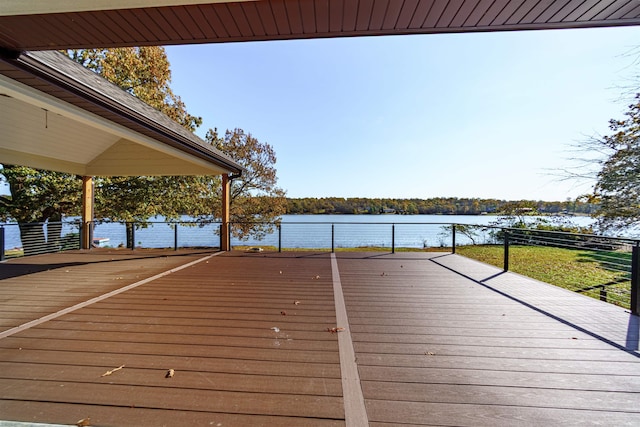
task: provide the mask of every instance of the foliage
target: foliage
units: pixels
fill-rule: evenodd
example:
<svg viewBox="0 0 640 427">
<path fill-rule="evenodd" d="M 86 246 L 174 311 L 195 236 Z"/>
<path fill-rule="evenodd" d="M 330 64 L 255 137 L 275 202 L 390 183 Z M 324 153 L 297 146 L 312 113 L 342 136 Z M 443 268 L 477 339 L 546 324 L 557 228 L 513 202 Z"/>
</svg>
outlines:
<svg viewBox="0 0 640 427">
<path fill-rule="evenodd" d="M 99 220 L 122 221 L 144 221 L 160 214 L 170 221 L 186 214 L 205 220 L 220 216 L 220 176 L 141 176 L 136 177 L 95 177 L 95 218 Z M 132 47 L 130 48 L 69 50 L 65 52 L 70 58 L 89 68 L 168 116 L 189 130 L 194 131 L 203 120 L 188 113 L 183 102 L 170 88 L 171 75 L 165 50 L 161 47 Z M 284 191 L 276 187 L 275 154 L 272 147 L 259 141 L 239 128 L 220 138 L 215 131 L 210 131 L 209 142 L 246 167 L 247 173 L 232 185 L 232 219 L 238 221 L 274 221 L 284 210 Z M 9 183 L 11 196 L 0 198 L 0 218 L 24 222 L 59 220 L 64 215 L 79 215 L 82 185 L 79 177 L 62 173 L 5 165 L 0 171 L 3 180 Z M 234 231 L 242 237 L 251 232 L 265 232 L 259 227 L 250 227 Z"/>
<path fill-rule="evenodd" d="M 1 165 L 0 170 L 1 181 L 8 184 L 11 196 L 0 195 L 0 220 L 5 221 L 12 220 L 20 223 L 20 229 L 25 255 L 30 255 L 59 249 L 61 245 L 60 238 L 62 216 L 77 213 L 81 193 L 80 188 L 80 182 L 75 176 L 61 173 L 44 171 L 22 166 L 10 165 Z M 43 225 L 47 220 L 46 235 Z"/>
<path fill-rule="evenodd" d="M 484 231 L 484 227 L 476 226 L 478 225 L 462 224 L 455 224 L 455 232 L 466 237 L 470 240 L 473 245 L 476 245 L 476 239 L 480 236 L 480 232 Z M 442 232 L 438 234 L 442 238 L 450 237 L 454 229 L 454 225 L 441 226 Z"/>
<path fill-rule="evenodd" d="M 1 165 L 0 170 L 2 181 L 8 184 L 11 196 L 0 195 L 0 221 L 13 221 L 26 223 L 37 222 L 44 222 L 50 219 L 54 221 L 60 221 L 63 215 L 77 214 L 81 191 L 81 182 L 75 176 L 63 173 L 44 171 L 22 166 L 10 165 Z"/>
<path fill-rule="evenodd" d="M 504 242 L 505 236 L 505 228 L 518 229 L 523 230 L 517 232 L 511 231 L 518 241 L 525 241 L 529 239 L 535 239 L 539 236 L 551 231 L 566 233 L 581 233 L 588 234 L 593 233 L 592 227 L 582 227 L 573 223 L 570 217 L 560 216 L 541 216 L 533 202 L 521 201 L 507 203 L 502 207 L 500 216 L 489 224 L 493 227 L 489 233 L 495 242 Z M 553 246 L 553 243 L 547 241 L 547 245 Z M 571 239 L 571 237 L 565 237 L 565 239 Z"/>
<path fill-rule="evenodd" d="M 597 182 L 594 189 L 594 197 L 600 202 L 599 219 L 599 224 L 602 229 L 619 230 L 640 224 L 640 93 L 636 95 L 634 103 L 629 106 L 624 120 L 610 120 L 610 128 L 613 133 L 593 141 L 606 154 L 606 158 L 601 161 L 601 169 L 597 175 Z"/>
<path fill-rule="evenodd" d="M 275 164 L 276 160 L 275 150 L 267 143 L 262 143 L 250 134 L 241 129 L 237 128 L 232 131 L 227 130 L 223 138 L 219 135 L 217 129 L 211 129 L 207 132 L 206 140 L 216 148 L 237 161 L 244 169 L 242 176 L 231 181 L 231 196 L 230 221 L 235 224 L 232 229 L 233 235 L 244 240 L 251 235 L 258 239 L 273 230 L 273 224 L 286 210 L 285 191 L 277 187 L 277 180 Z M 216 206 L 216 216 L 221 217 L 221 205 L 219 202 Z"/>
<path fill-rule="evenodd" d="M 329 197 L 327 198 L 292 198 L 287 200 L 287 213 L 292 214 L 379 214 L 386 208 L 400 214 L 433 214 L 478 215 L 483 213 L 496 214 L 504 211 L 504 206 L 511 202 L 495 199 L 461 198 L 397 199 L 346 198 Z M 577 213 L 588 214 L 595 210 L 595 206 L 591 203 L 567 200 L 568 201 L 522 201 L 535 206 L 538 213 L 542 214 Z"/>
<path fill-rule="evenodd" d="M 64 52 L 73 60 L 92 70 L 129 93 L 145 102 L 152 107 L 163 113 L 187 129 L 194 131 L 202 124 L 202 118 L 193 116 L 186 111 L 186 107 L 180 97 L 174 94 L 170 87 L 171 77 L 170 65 L 164 48 L 157 46 L 133 47 L 102 49 L 89 49 L 69 50 Z"/>
</svg>

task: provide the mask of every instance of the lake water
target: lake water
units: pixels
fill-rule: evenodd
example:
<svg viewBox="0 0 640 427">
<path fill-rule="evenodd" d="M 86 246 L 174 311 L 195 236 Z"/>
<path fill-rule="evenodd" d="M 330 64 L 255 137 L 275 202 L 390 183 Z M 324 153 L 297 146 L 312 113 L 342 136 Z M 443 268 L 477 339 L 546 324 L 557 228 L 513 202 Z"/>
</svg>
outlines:
<svg viewBox="0 0 640 427">
<path fill-rule="evenodd" d="M 453 223 L 462 224 L 489 225 L 497 220 L 497 216 L 425 215 L 284 215 L 282 219 L 281 234 L 275 231 L 261 240 L 249 239 L 243 241 L 233 238 L 232 245 L 269 246 L 288 248 L 327 248 L 379 246 L 386 247 L 409 247 L 413 248 L 451 246 L 452 238 L 450 230 L 446 227 Z M 201 226 L 179 225 L 177 234 L 179 247 L 196 246 L 215 247 L 219 245 L 219 224 L 215 223 Z M 175 229 L 164 223 L 151 223 L 149 227 L 136 230 L 135 235 L 136 245 L 143 247 L 174 247 Z M 126 244 L 125 225 L 117 223 L 104 223 L 96 225 L 94 232 L 94 238 L 108 238 L 107 246 L 115 247 Z M 14 248 L 22 246 L 17 225 L 4 225 L 5 233 L 5 248 Z M 587 217 L 570 217 L 571 221 L 578 225 L 589 225 L 594 221 Z M 486 243 L 492 239 L 487 231 L 474 237 L 476 243 Z M 456 239 L 457 244 L 466 244 L 471 242 L 469 238 L 457 232 Z M 63 235 L 69 233 L 77 233 L 77 227 L 69 224 L 63 228 Z M 184 217 L 184 221 L 189 221 L 190 217 Z"/>
</svg>

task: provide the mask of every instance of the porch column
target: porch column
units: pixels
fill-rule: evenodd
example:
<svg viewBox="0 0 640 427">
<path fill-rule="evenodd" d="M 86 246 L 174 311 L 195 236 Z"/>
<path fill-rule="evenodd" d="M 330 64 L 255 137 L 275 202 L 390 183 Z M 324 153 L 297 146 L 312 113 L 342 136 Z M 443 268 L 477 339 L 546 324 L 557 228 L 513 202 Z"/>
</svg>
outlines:
<svg viewBox="0 0 640 427">
<path fill-rule="evenodd" d="M 93 231 L 94 202 L 93 185 L 93 178 L 90 176 L 84 176 L 82 179 L 82 226 L 81 249 L 89 249 L 92 247 Z"/>
<path fill-rule="evenodd" d="M 221 222 L 222 220 L 221 235 L 221 251 L 230 251 L 231 249 L 230 240 L 231 238 L 229 230 L 230 210 L 230 186 L 231 182 L 228 174 L 223 174 L 222 177 L 222 215 Z"/>
</svg>

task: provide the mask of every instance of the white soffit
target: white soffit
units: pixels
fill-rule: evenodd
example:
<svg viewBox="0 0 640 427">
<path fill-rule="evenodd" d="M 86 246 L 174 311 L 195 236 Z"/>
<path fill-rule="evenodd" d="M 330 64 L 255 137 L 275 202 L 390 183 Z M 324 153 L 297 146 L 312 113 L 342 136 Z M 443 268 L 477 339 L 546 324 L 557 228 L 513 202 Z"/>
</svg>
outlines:
<svg viewBox="0 0 640 427">
<path fill-rule="evenodd" d="M 195 157 L 127 128 L 4 76 L 0 75 L 0 127 L 2 134 L 0 145 L 0 163 L 14 163 L 33 167 L 89 176 L 99 175 L 126 176 L 153 175 L 189 175 L 220 174 L 226 171 L 202 159 Z"/>
</svg>

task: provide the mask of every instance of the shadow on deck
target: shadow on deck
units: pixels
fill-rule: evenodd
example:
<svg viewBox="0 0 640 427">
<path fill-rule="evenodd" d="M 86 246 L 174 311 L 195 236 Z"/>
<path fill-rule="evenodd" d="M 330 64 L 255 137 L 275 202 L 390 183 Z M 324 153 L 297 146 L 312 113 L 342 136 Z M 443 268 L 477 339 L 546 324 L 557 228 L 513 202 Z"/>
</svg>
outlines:
<svg viewBox="0 0 640 427">
<path fill-rule="evenodd" d="M 513 274 L 456 255 L 433 253 L 281 253 L 201 253 L 89 251 L 41 256 L 0 263 L 0 417 L 5 420 L 74 425 L 79 419 L 90 418 L 91 425 L 349 426 L 446 425 L 640 425 L 640 361 L 638 349 L 638 318 L 620 308 Z"/>
</svg>

